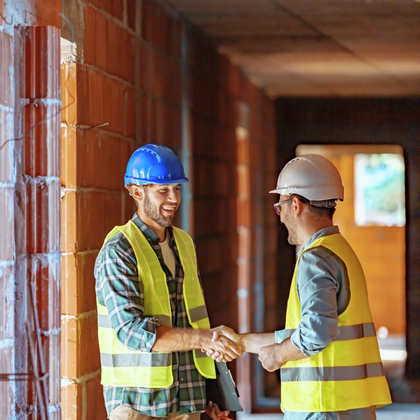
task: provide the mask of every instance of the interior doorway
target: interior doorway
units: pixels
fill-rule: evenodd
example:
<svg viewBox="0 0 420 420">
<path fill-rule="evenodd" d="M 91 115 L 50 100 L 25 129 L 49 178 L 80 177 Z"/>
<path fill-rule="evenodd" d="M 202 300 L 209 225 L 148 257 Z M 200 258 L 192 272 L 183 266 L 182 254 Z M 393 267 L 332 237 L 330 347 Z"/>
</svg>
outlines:
<svg viewBox="0 0 420 420">
<path fill-rule="evenodd" d="M 299 145 L 296 149 L 296 156 L 307 154 L 319 154 L 330 160 L 340 172 L 345 191 L 345 199 L 337 205 L 337 210 L 333 222 L 339 226 L 341 232 L 351 245 L 359 258 L 365 272 L 372 314 L 378 337 L 382 357 L 388 379 L 392 381 L 401 379 L 404 373 L 406 357 L 406 291 L 405 278 L 405 220 L 404 167 L 403 148 L 398 145 Z M 396 161 L 397 171 L 389 170 L 385 175 L 387 163 L 392 166 Z M 380 207 L 379 200 L 389 201 Z M 372 181 L 377 184 L 372 187 L 366 184 Z M 367 167 L 371 172 L 367 174 L 363 169 Z"/>
</svg>

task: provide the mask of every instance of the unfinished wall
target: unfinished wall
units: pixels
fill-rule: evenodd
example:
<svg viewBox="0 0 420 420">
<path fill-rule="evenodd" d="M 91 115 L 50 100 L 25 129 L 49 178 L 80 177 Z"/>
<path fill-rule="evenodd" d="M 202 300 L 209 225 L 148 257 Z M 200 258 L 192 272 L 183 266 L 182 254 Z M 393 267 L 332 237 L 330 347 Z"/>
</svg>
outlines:
<svg viewBox="0 0 420 420">
<path fill-rule="evenodd" d="M 62 31 L 68 42 L 63 41 L 62 65 L 62 92 L 63 100 L 62 123 L 62 219 L 63 233 L 62 250 L 63 254 L 62 269 L 62 370 L 63 382 L 62 395 L 63 419 L 105 419 L 106 415 L 100 382 L 100 366 L 97 333 L 94 263 L 106 235 L 113 226 L 123 224 L 132 214 L 132 205 L 123 189 L 123 178 L 125 166 L 131 153 L 135 150 L 136 126 L 136 76 L 135 67 L 138 63 L 139 37 L 135 31 L 137 2 L 109 1 L 79 2 L 63 3 L 63 13 L 71 20 Z"/>
<path fill-rule="evenodd" d="M 301 99 L 279 98 L 277 102 L 278 129 L 279 167 L 283 166 L 289 159 L 293 158 L 296 146 L 300 144 L 398 144 L 403 146 L 406 169 L 406 279 L 407 346 L 408 354 L 406 372 L 407 378 L 418 380 L 420 372 L 420 313 L 418 309 L 420 304 L 420 285 L 418 252 L 420 235 L 418 219 L 419 209 L 419 170 L 420 166 L 419 141 L 420 126 L 418 116 L 420 111 L 419 98 L 371 99 Z M 279 230 L 279 244 L 281 251 L 278 263 L 291 275 L 293 268 L 293 248 L 286 245 L 285 231 Z M 392 312 L 392 307 L 387 308 Z"/>
<path fill-rule="evenodd" d="M 59 135 L 60 111 L 59 42 L 60 32 L 55 19 L 51 21 L 47 15 L 42 21 L 38 20 L 37 9 L 31 4 L 8 2 L 6 8 L 2 0 L 0 6 L 0 226 L 2 232 L 0 243 L 0 281 L 1 285 L 0 316 L 0 417 L 25 419 L 46 418 L 48 409 L 49 419 L 60 419 L 60 231 L 60 184 L 58 179 L 60 172 L 60 139 Z M 56 9 L 53 3 L 49 1 L 52 14 Z M 41 23 L 48 26 L 34 26 Z"/>
<path fill-rule="evenodd" d="M 266 194 L 276 181 L 273 103 L 249 82 L 239 70 L 217 52 L 205 37 L 183 20 L 153 1 L 80 1 L 63 11 L 73 24 L 75 46 L 65 45 L 66 54 L 62 66 L 62 86 L 63 108 L 62 118 L 63 250 L 62 278 L 63 284 L 62 318 L 63 336 L 62 368 L 63 380 L 63 419 L 106 419 L 100 380 L 99 352 L 96 335 L 96 316 L 93 265 L 106 234 L 114 225 L 125 223 L 134 213 L 133 204 L 123 186 L 123 177 L 129 156 L 139 146 L 148 142 L 164 143 L 172 148 L 184 162 L 191 183 L 183 192 L 184 204 L 178 222 L 196 238 L 198 258 L 213 326 L 221 323 L 245 330 L 265 327 L 261 321 L 262 312 L 256 313 L 255 301 L 275 315 L 275 290 L 264 291 L 263 280 L 275 277 L 275 216 L 271 206 L 274 199 Z M 252 404 L 251 360 L 248 356 L 243 359 L 241 386 L 245 393 L 243 400 L 249 410 Z M 246 278 L 238 274 L 238 264 L 244 264 Z M 238 311 L 241 305 L 244 322 L 239 326 Z M 66 39 L 72 41 L 71 31 L 62 29 Z"/>
</svg>

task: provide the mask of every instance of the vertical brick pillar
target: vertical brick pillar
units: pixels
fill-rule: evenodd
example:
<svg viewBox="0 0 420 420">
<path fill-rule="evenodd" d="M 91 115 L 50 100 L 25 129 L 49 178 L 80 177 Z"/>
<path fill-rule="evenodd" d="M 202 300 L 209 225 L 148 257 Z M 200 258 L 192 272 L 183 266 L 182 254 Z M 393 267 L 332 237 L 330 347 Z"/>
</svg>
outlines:
<svg viewBox="0 0 420 420">
<path fill-rule="evenodd" d="M 13 164 L 14 148 L 14 143 L 7 140 L 13 139 L 13 106 L 14 102 L 10 69 L 13 64 L 12 51 L 12 37 L 4 32 L 0 31 L 0 157 L 0 281 L 0 374 L 13 373 L 15 335 L 14 326 L 14 276 L 15 264 L 14 207 L 14 168 Z M 7 419 L 12 417 L 15 386 L 15 382 L 0 381 L 0 418 Z M 4 6 L 0 0 L 0 14 Z"/>
<path fill-rule="evenodd" d="M 61 260 L 60 217 L 60 113 L 61 101 L 60 78 L 60 30 L 54 27 L 44 27 L 35 26 L 22 28 L 22 57 L 21 88 L 23 127 L 21 147 L 22 159 L 17 176 L 17 195 L 16 206 L 21 218 L 17 218 L 16 231 L 19 236 L 17 251 L 17 259 L 23 263 L 17 270 L 19 281 L 19 292 L 26 297 L 27 309 L 16 311 L 16 326 L 19 322 L 20 333 L 24 334 L 26 318 L 35 329 L 34 309 L 31 302 L 30 282 L 36 285 L 35 305 L 38 315 L 44 365 L 48 375 L 45 385 L 48 393 L 48 409 L 50 419 L 61 419 L 60 398 L 60 306 L 61 298 L 60 283 Z M 40 405 L 35 384 L 32 384 L 32 394 L 37 405 Z M 32 362 L 29 350 L 28 365 L 31 370 Z M 43 388 L 42 381 L 39 388 Z"/>
</svg>

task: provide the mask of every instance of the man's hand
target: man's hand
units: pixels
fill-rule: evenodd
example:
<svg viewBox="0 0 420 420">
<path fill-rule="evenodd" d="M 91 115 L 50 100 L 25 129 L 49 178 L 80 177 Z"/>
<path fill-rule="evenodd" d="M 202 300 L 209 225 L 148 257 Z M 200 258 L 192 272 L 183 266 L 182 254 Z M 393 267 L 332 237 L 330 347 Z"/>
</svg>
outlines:
<svg viewBox="0 0 420 420">
<path fill-rule="evenodd" d="M 212 419 L 213 420 L 227 419 L 229 420 L 227 416 L 229 415 L 230 411 L 221 411 L 217 405 L 211 401 L 209 401 L 208 405 L 205 411 Z"/>
<path fill-rule="evenodd" d="M 220 326 L 210 330 L 213 333 L 212 338 L 212 343 L 206 346 L 206 348 L 202 348 L 202 351 L 206 353 L 210 357 L 217 361 L 222 362 L 229 362 L 235 359 L 243 353 L 239 340 L 239 336 L 231 329 L 224 326 Z"/>
<path fill-rule="evenodd" d="M 275 343 L 267 346 L 262 347 L 259 352 L 259 357 L 258 357 L 261 362 L 264 369 L 270 372 L 272 372 L 279 369 L 287 360 L 282 359 L 279 354 L 279 344 Z"/>
<path fill-rule="evenodd" d="M 234 343 L 236 347 L 240 352 L 235 358 L 241 355 L 243 352 L 240 335 L 236 334 L 234 330 L 228 327 L 221 325 L 221 326 L 211 329 L 213 333 L 212 343 L 211 348 L 203 349 L 202 350 L 208 356 L 219 362 L 224 362 L 233 360 L 234 359 L 228 360 L 222 352 L 218 351 L 217 347 L 219 342 L 223 342 L 227 339 L 232 343 Z"/>
<path fill-rule="evenodd" d="M 263 347 L 258 352 L 260 360 L 264 369 L 271 372 L 277 370 L 287 362 L 290 361 L 300 360 L 306 358 L 305 354 L 295 345 L 289 337 L 287 339 L 280 343 L 271 344 Z"/>
</svg>

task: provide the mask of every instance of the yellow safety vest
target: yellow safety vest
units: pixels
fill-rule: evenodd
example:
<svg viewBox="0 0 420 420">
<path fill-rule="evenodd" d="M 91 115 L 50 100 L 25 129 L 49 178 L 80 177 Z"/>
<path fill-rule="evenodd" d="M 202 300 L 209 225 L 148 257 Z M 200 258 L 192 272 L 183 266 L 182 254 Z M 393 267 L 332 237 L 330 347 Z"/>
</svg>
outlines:
<svg viewBox="0 0 420 420">
<path fill-rule="evenodd" d="M 360 408 L 384 406 L 391 403 L 389 388 L 385 378 L 377 339 L 369 305 L 365 277 L 359 261 L 353 250 L 340 233 L 317 239 L 307 250 L 317 247 L 324 247 L 330 250 L 343 261 L 347 269 L 350 288 L 350 301 L 344 312 L 338 316 L 338 333 L 336 338 L 322 351 L 314 356 L 297 361 L 287 362 L 281 369 L 281 390 L 282 408 L 289 411 L 302 412 L 320 412 L 343 411 Z M 286 336 L 290 336 L 300 323 L 301 317 L 301 307 L 298 296 L 296 278 L 300 256 L 297 261 L 288 301 L 286 317 Z"/>
<path fill-rule="evenodd" d="M 173 383 L 172 366 L 172 352 L 156 352 L 134 351 L 127 348 L 119 341 L 111 324 L 106 306 L 102 305 L 97 301 L 98 317 L 98 331 L 101 362 L 101 384 L 105 386 L 164 388 L 168 387 Z M 144 301 L 144 315 L 157 318 L 162 325 L 172 326 L 171 309 L 166 277 L 155 252 L 141 231 L 133 222 L 129 221 L 126 225 L 116 227 L 107 235 L 104 244 L 116 233 L 121 232 L 126 236 L 134 251 L 137 261 L 139 277 L 143 283 Z M 195 329 L 209 329 L 210 325 L 200 283 L 197 274 L 196 254 L 193 242 L 190 236 L 180 229 L 173 227 L 174 236 L 184 273 L 183 291 L 187 314 L 190 325 Z M 207 378 L 216 378 L 214 361 L 199 350 L 193 350 L 193 357 L 195 365 L 200 374 Z"/>
</svg>

